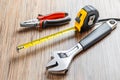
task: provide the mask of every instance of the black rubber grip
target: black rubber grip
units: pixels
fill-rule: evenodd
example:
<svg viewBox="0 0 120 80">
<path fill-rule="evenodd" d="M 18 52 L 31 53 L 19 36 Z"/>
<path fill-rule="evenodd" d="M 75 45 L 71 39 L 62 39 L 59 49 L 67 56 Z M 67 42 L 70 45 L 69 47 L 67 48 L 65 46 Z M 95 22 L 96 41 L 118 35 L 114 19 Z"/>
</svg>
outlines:
<svg viewBox="0 0 120 80">
<path fill-rule="evenodd" d="M 102 39 L 109 34 L 112 30 L 111 26 L 108 25 L 108 23 L 103 23 L 103 24 L 94 30 L 88 35 L 79 42 L 83 48 L 83 50 L 85 50 L 93 45 Z"/>
<path fill-rule="evenodd" d="M 53 26 L 51 27 L 56 26 L 60 26 L 68 23 L 72 20 L 71 19 L 70 17 L 66 17 L 64 18 L 52 20 L 47 20 L 43 21 L 42 28 L 50 27 Z"/>
</svg>

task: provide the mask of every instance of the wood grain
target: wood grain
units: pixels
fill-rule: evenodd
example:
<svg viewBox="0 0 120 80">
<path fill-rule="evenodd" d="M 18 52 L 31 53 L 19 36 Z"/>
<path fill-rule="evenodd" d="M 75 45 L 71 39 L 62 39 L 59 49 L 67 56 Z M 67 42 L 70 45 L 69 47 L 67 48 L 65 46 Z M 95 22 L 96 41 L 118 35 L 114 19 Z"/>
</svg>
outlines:
<svg viewBox="0 0 120 80">
<path fill-rule="evenodd" d="M 110 35 L 91 48 L 77 56 L 74 59 L 67 74 L 65 75 L 52 75 L 47 73 L 45 67 L 49 60 L 52 53 L 53 52 L 59 50 L 65 50 L 70 48 L 75 45 L 78 41 L 86 35 L 89 33 L 87 32 L 82 34 L 78 34 L 72 33 L 57 39 L 51 40 L 40 45 L 38 45 L 29 49 L 24 50 L 19 53 L 16 52 L 16 46 L 19 44 L 34 40 L 49 34 L 65 29 L 65 28 L 73 26 L 75 17 L 77 12 L 84 6 L 87 5 L 92 5 L 98 9 L 100 14 L 100 18 L 115 17 L 119 17 L 120 15 L 120 9 L 119 11 L 120 4 L 120 0 L 88 0 L 0 0 L 0 80 L 120 80 L 120 41 L 120 36 L 119 38 L 120 32 L 120 26 L 119 22 L 118 25 L 117 29 L 113 31 Z M 29 29 L 21 28 L 19 24 L 20 24 L 21 21 L 27 20 L 32 18 L 36 18 L 38 14 L 47 14 L 52 13 L 58 11 L 63 11 L 68 12 L 72 20 L 70 24 L 59 27 L 49 28 L 43 30 L 33 29 Z"/>
</svg>

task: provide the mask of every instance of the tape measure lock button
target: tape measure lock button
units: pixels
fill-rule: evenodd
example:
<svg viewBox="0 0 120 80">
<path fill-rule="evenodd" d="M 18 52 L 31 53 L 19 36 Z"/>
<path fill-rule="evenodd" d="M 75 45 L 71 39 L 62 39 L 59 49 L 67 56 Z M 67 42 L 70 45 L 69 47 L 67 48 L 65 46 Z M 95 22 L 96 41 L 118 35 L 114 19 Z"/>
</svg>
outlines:
<svg viewBox="0 0 120 80">
<path fill-rule="evenodd" d="M 80 19 L 81 18 L 77 17 L 75 18 L 76 22 L 80 23 Z"/>
</svg>

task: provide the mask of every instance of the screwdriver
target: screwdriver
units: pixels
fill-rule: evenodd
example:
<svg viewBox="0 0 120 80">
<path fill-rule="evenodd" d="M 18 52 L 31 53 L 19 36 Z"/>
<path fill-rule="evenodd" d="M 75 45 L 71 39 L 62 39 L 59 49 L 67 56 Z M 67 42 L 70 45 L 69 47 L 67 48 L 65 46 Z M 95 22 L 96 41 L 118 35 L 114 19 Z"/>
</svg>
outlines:
<svg viewBox="0 0 120 80">
<path fill-rule="evenodd" d="M 78 13 L 75 19 L 75 25 L 72 27 L 61 31 L 50 35 L 44 37 L 36 40 L 34 40 L 30 42 L 23 44 L 22 44 L 16 47 L 18 48 L 15 48 L 19 51 L 20 50 L 31 47 L 32 46 L 34 46 L 43 42 L 47 41 L 51 39 L 59 36 L 72 31 L 76 31 L 80 32 L 88 30 L 93 27 L 98 19 L 99 15 L 99 11 L 98 13 L 97 9 L 90 5 L 86 5 L 88 6 L 83 7 Z"/>
</svg>

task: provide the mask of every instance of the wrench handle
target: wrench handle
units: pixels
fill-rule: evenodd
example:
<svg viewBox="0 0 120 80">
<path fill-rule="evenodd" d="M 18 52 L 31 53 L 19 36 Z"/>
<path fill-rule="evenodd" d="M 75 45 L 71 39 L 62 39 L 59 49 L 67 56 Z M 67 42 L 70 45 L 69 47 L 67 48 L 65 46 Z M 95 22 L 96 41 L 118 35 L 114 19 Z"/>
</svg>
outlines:
<svg viewBox="0 0 120 80">
<path fill-rule="evenodd" d="M 79 42 L 83 48 L 83 50 L 86 50 L 87 49 L 102 39 L 106 36 L 112 31 L 115 26 L 116 28 L 116 21 L 114 20 L 110 20 L 112 21 L 108 21 L 104 23 L 94 30 L 88 35 Z"/>
</svg>

